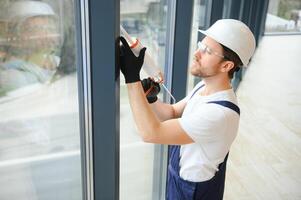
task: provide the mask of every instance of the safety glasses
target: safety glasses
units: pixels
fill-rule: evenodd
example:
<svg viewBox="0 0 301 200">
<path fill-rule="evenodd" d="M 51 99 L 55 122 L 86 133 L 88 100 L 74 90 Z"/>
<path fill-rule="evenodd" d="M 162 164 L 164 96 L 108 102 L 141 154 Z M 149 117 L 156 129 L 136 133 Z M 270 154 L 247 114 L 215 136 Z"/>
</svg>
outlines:
<svg viewBox="0 0 301 200">
<path fill-rule="evenodd" d="M 198 46 L 198 50 L 202 52 L 203 53 L 208 53 L 210 55 L 215 55 L 222 58 L 224 58 L 226 57 L 216 52 L 211 49 L 205 44 L 199 41 L 197 44 Z"/>
</svg>

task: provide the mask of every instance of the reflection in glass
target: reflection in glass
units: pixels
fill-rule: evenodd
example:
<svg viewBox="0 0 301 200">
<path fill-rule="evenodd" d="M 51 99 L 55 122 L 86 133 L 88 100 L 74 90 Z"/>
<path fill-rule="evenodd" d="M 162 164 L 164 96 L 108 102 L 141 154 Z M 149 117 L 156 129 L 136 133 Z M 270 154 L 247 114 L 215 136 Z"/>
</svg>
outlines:
<svg viewBox="0 0 301 200">
<path fill-rule="evenodd" d="M 40 2 L 23 2 L 19 1 L 9 5 L 7 17 L 7 34 L 6 53 L 1 66 L 0 77 L 0 86 L 2 95 L 13 90 L 36 83 L 42 83 L 49 82 L 54 75 L 60 61 L 59 53 L 60 45 L 60 36 L 58 24 L 58 18 L 51 7 L 47 4 Z"/>
<path fill-rule="evenodd" d="M 266 18 L 265 31 L 266 33 L 279 32 L 301 32 L 301 1 L 299 0 L 270 0 L 269 3 L 268 12 Z"/>
<path fill-rule="evenodd" d="M 199 78 L 192 75 L 191 75 L 190 71 L 190 67 L 192 63 L 195 51 L 198 49 L 197 44 L 200 39 L 198 30 L 201 29 L 206 29 L 206 20 L 209 14 L 207 11 L 208 4 L 208 0 L 195 0 L 193 10 L 192 27 L 190 43 L 190 44 L 188 68 L 187 76 L 187 86 L 186 91 L 188 92 L 192 90 L 195 84 L 196 83 L 200 80 Z"/>
<path fill-rule="evenodd" d="M 154 162 L 154 149 L 155 145 L 144 143 L 138 135 L 130 109 L 127 93 L 126 86 L 124 83 L 124 78 L 121 74 L 120 97 L 120 109 L 121 113 L 120 126 L 120 199 L 137 199 L 141 200 L 146 199 L 152 200 L 153 182 L 153 170 L 156 165 Z M 147 50 L 161 70 L 164 71 L 165 51 L 166 27 L 166 21 L 167 5 L 166 1 L 131 0 L 120 0 L 121 18 L 121 24 L 123 27 L 131 36 L 139 39 L 143 45 L 147 47 Z M 147 75 L 142 69 L 141 74 L 141 79 L 147 77 Z"/>
<path fill-rule="evenodd" d="M 82 199 L 81 184 L 81 170 L 78 101 L 75 55 L 76 50 L 74 32 L 74 0 L 54 1 L 1 0 L 0 6 L 0 127 L 0 200 L 16 200 L 57 199 L 61 200 Z"/>
</svg>

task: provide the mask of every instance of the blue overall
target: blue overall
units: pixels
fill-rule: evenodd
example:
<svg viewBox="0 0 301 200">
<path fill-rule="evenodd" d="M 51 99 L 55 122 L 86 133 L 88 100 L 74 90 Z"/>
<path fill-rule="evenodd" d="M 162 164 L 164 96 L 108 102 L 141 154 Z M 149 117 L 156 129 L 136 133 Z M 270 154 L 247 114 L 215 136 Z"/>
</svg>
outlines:
<svg viewBox="0 0 301 200">
<path fill-rule="evenodd" d="M 226 166 L 228 155 L 228 153 L 224 160 L 218 167 L 219 170 L 215 173 L 214 177 L 209 180 L 201 182 L 193 182 L 182 179 L 179 175 L 180 168 L 179 164 L 180 160 L 180 145 L 171 145 L 169 151 L 169 157 L 168 176 L 166 194 L 166 199 L 169 200 L 222 200 L 223 198 L 225 178 Z M 210 101 L 209 103 L 213 103 L 221 105 L 233 110 L 239 114 L 240 114 L 239 107 L 231 102 L 227 101 Z M 190 98 L 196 93 L 196 91 L 200 89 L 203 85 L 196 90 Z"/>
</svg>

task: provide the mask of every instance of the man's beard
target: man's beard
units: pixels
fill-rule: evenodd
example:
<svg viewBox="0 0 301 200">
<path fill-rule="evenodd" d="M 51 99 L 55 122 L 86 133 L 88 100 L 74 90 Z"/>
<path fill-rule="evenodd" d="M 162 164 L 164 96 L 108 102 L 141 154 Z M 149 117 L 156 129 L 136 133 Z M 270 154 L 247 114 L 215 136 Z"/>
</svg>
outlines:
<svg viewBox="0 0 301 200">
<path fill-rule="evenodd" d="M 202 78 L 207 78 L 215 76 L 218 74 L 218 71 L 216 70 L 208 72 L 203 72 L 205 71 L 201 69 L 195 70 L 191 69 L 190 72 L 193 76 L 196 76 Z"/>
</svg>

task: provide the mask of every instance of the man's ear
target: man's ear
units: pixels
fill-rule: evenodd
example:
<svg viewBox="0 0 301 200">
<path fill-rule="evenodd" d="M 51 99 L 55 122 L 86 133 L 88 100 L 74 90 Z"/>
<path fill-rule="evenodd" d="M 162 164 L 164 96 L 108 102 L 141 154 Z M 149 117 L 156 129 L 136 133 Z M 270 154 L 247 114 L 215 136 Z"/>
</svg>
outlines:
<svg viewBox="0 0 301 200">
<path fill-rule="evenodd" d="M 233 61 L 229 61 L 227 60 L 222 62 L 221 71 L 224 72 L 229 72 L 233 67 L 234 69 L 234 62 Z"/>
</svg>

